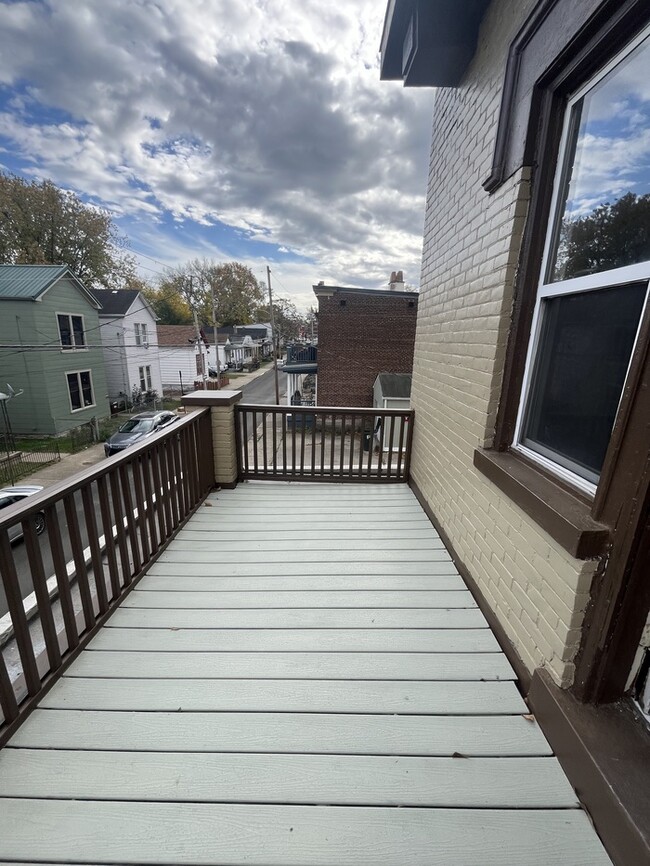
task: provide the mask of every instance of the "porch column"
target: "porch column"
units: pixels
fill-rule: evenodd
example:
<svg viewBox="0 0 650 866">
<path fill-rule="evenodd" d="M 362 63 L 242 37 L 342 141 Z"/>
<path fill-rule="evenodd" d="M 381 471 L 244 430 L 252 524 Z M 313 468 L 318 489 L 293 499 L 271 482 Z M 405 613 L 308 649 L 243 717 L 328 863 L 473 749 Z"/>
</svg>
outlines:
<svg viewBox="0 0 650 866">
<path fill-rule="evenodd" d="M 235 423 L 235 404 L 242 399 L 242 392 L 231 390 L 208 391 L 200 390 L 183 396 L 182 403 L 188 410 L 206 406 L 210 407 L 212 427 L 212 443 L 215 478 L 215 485 L 231 489 L 236 486 L 238 474 Z"/>
</svg>

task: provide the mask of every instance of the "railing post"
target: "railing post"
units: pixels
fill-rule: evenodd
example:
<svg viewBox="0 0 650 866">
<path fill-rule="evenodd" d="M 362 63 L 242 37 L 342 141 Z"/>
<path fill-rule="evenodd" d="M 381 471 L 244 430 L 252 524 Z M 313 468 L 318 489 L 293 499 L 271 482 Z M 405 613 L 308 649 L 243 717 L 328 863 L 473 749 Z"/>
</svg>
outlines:
<svg viewBox="0 0 650 866">
<path fill-rule="evenodd" d="M 200 390 L 186 395 L 182 398 L 182 404 L 189 409 L 208 406 L 211 412 L 212 446 L 215 485 L 230 488 L 236 486 L 239 474 L 238 465 L 238 457 L 236 441 L 236 428 L 235 405 L 242 397 L 242 391 L 221 390 L 215 391 Z"/>
</svg>

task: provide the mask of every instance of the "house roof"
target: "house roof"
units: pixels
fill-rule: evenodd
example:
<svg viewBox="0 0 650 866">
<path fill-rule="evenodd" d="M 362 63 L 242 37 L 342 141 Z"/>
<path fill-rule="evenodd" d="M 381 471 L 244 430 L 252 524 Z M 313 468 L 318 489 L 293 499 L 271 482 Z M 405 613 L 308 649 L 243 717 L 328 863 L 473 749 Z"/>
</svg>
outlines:
<svg viewBox="0 0 650 866">
<path fill-rule="evenodd" d="M 458 84 L 475 53 L 480 23 L 490 0 L 465 0 L 461 3 L 450 0 L 388 0 L 380 49 L 380 79 L 385 80 L 403 80 L 405 86 L 454 86 Z"/>
<path fill-rule="evenodd" d="M 0 265 L 0 300 L 19 300 L 36 301 L 61 278 L 65 276 L 71 278 L 78 288 L 97 309 L 101 305 L 67 265 Z"/>
<path fill-rule="evenodd" d="M 411 374 L 380 373 L 375 381 L 379 383 L 383 397 L 388 398 L 398 398 L 405 399 L 410 398 L 412 378 Z"/>
<path fill-rule="evenodd" d="M 353 287 L 332 286 L 323 284 L 319 284 L 312 287 L 314 292 L 317 297 L 326 297 L 331 296 L 336 293 L 355 294 L 383 297 L 404 297 L 415 300 L 417 304 L 418 293 L 411 291 L 401 291 L 391 290 L 387 288 L 377 289 Z"/>
<path fill-rule="evenodd" d="M 109 315 L 118 316 L 126 314 L 140 292 L 136 290 L 93 290 L 93 294 L 96 296 L 102 307 L 101 315 Z"/>
<path fill-rule="evenodd" d="M 196 337 L 196 332 L 194 327 L 190 325 L 162 325 L 158 324 L 157 328 L 158 342 L 159 346 L 182 348 L 188 348 L 191 344 L 195 343 Z"/>
</svg>

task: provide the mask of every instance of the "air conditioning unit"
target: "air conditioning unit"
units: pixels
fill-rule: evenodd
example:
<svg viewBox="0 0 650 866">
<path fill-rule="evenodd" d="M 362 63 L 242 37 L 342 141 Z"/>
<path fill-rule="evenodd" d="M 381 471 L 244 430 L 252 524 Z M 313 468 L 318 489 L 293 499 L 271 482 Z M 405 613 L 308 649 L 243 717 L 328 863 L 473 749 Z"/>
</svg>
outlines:
<svg viewBox="0 0 650 866">
<path fill-rule="evenodd" d="M 148 340 L 144 339 L 143 341 L 142 339 L 142 346 L 145 348 L 149 348 L 149 344 Z"/>
</svg>

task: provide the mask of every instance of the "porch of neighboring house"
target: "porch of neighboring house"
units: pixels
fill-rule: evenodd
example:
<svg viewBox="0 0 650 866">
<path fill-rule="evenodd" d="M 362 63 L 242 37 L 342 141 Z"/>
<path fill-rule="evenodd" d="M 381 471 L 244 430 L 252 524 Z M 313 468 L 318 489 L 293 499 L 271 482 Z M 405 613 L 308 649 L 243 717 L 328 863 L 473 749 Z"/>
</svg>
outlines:
<svg viewBox="0 0 650 866">
<path fill-rule="evenodd" d="M 59 496 L 73 530 L 80 601 L 73 603 L 56 554 L 63 630 L 48 616 L 37 542 L 26 505 L 21 513 L 46 649 L 39 657 L 15 603 L 13 557 L 5 539 L 9 517 L 0 518 L 0 559 L 23 665 L 25 701 L 15 680 L 10 701 L 5 666 L 0 662 L 0 697 L 11 736 L 0 755 L 0 862 L 107 864 L 259 864 L 502 866 L 526 864 L 596 866 L 610 862 L 541 731 L 519 693 L 511 667 L 438 536 L 409 487 L 395 476 L 355 475 L 358 484 L 333 483 L 324 466 L 319 482 L 249 481 L 225 490 L 229 477 L 244 475 L 243 409 L 236 413 L 231 391 L 189 396 L 186 402 L 205 406 L 143 445 L 110 460 L 33 505 L 45 509 L 50 542 L 64 531 L 56 510 Z M 91 543 L 91 562 L 84 570 L 71 496 L 81 495 L 86 527 L 115 538 L 116 547 Z M 48 678 L 46 666 L 62 668 L 51 640 L 56 631 L 59 652 L 75 643 L 60 676 Z M 90 486 L 97 485 L 99 517 L 96 525 Z M 240 459 L 232 467 L 236 426 Z"/>
</svg>

